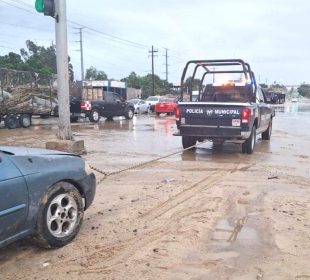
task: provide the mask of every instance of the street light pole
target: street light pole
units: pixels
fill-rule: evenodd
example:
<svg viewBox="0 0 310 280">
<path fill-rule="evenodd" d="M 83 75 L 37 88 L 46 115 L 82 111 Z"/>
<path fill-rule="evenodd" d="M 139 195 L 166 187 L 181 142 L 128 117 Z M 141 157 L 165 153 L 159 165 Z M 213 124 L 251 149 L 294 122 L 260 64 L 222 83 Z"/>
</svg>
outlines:
<svg viewBox="0 0 310 280">
<path fill-rule="evenodd" d="M 58 100 L 59 108 L 59 133 L 58 137 L 62 140 L 72 140 L 73 138 L 70 122 L 70 114 L 69 91 L 69 83 L 68 60 L 67 33 L 66 5 L 66 0 L 55 0 L 55 9 L 56 19 L 55 23 L 56 37 L 56 51 L 57 73 Z"/>
</svg>

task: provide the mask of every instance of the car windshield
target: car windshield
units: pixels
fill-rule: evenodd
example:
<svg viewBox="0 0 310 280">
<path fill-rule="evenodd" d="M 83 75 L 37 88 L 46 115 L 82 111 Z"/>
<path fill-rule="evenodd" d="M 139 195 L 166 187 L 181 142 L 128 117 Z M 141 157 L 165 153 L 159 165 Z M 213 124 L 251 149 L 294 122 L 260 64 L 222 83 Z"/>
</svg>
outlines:
<svg viewBox="0 0 310 280">
<path fill-rule="evenodd" d="M 197 100 L 197 101 L 208 102 L 229 102 L 244 103 L 249 101 L 249 97 L 247 93 L 246 88 L 243 86 L 209 86 L 207 85 L 202 93 Z"/>
<path fill-rule="evenodd" d="M 155 96 L 150 96 L 152 97 L 149 97 L 145 100 L 150 101 L 158 101 L 159 98 Z"/>
</svg>

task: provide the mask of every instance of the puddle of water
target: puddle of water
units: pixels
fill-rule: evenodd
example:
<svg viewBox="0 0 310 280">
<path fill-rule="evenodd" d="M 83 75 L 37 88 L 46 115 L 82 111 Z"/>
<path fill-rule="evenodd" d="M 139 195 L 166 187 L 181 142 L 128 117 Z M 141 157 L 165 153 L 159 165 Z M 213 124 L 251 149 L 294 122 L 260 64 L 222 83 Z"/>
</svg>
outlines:
<svg viewBox="0 0 310 280">
<path fill-rule="evenodd" d="M 227 220 L 220 220 L 216 225 L 215 230 L 212 235 L 211 240 L 214 240 L 212 245 L 213 249 L 211 255 L 218 256 L 218 254 L 224 258 L 228 258 L 237 257 L 240 255 L 252 256 L 256 253 L 260 245 L 260 241 L 259 236 L 256 230 L 250 226 L 244 225 L 246 222 L 246 217 L 239 219 L 233 227 Z"/>
</svg>

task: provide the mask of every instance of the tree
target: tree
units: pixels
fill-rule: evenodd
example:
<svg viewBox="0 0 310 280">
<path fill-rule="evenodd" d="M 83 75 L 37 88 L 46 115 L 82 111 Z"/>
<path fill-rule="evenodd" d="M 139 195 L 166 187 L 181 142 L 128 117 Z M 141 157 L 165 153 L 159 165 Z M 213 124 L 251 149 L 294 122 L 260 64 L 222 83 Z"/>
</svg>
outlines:
<svg viewBox="0 0 310 280">
<path fill-rule="evenodd" d="M 191 84 L 192 77 L 188 77 L 185 82 L 184 84 L 184 88 L 188 88 L 188 92 L 190 89 L 190 88 L 194 91 L 195 91 L 199 90 L 200 84 L 201 83 L 200 79 L 194 79 L 192 83 Z"/>
<path fill-rule="evenodd" d="M 21 56 L 15 53 L 11 52 L 9 54 L 2 56 L 0 56 L 0 66 L 1 68 L 5 68 L 19 70 L 24 70 L 25 66 L 24 61 L 23 61 Z"/>
<path fill-rule="evenodd" d="M 30 40 L 26 40 L 26 49 L 22 48 L 20 51 L 20 55 L 12 52 L 4 56 L 0 56 L 0 67 L 7 68 L 15 70 L 19 70 L 30 71 L 43 74 L 44 75 L 49 76 L 57 73 L 56 58 L 56 46 L 52 44 L 51 46 L 47 47 L 37 45 Z M 70 57 L 68 57 L 68 69 L 71 83 L 74 79 L 73 65 L 70 62 Z"/>
<path fill-rule="evenodd" d="M 303 96 L 304 97 L 310 98 L 310 84 L 301 84 L 303 85 L 299 86 L 297 90 L 299 94 Z"/>
<path fill-rule="evenodd" d="M 161 95 L 169 93 L 170 91 L 169 85 L 166 80 L 161 80 L 159 76 L 155 75 L 154 76 L 154 91 L 155 95 Z M 142 98 L 146 98 L 149 96 L 153 95 L 152 88 L 152 76 L 150 73 L 142 78 L 141 88 L 142 90 Z"/>
<path fill-rule="evenodd" d="M 142 80 L 142 78 L 138 76 L 137 75 L 134 71 L 132 72 L 131 72 L 129 76 L 125 78 L 121 79 L 121 81 L 126 82 L 128 87 L 132 88 L 139 89 L 141 88 Z"/>
<path fill-rule="evenodd" d="M 86 74 L 85 79 L 88 80 L 107 80 L 108 78 L 108 77 L 104 71 L 97 70 L 95 67 L 92 66 L 86 70 Z"/>
</svg>

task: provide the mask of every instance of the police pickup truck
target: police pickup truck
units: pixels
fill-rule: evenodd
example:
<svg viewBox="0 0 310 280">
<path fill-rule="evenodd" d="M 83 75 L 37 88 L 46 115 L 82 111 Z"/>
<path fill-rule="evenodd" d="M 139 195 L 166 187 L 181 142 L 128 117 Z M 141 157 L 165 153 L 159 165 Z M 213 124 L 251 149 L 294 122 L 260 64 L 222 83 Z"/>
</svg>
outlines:
<svg viewBox="0 0 310 280">
<path fill-rule="evenodd" d="M 257 135 L 261 133 L 263 140 L 270 140 L 272 129 L 272 120 L 275 115 L 274 110 L 267 104 L 264 92 L 256 83 L 254 74 L 251 69 L 249 64 L 240 59 L 230 59 L 228 60 L 203 60 L 189 61 L 186 65 L 184 69 L 181 81 L 181 100 L 176 111 L 176 120 L 178 132 L 173 135 L 182 137 L 183 149 L 187 148 L 194 147 L 198 141 L 211 140 L 215 148 L 221 148 L 224 141 L 230 141 L 236 143 L 242 144 L 242 152 L 251 154 L 254 149 Z M 193 98 L 193 88 L 199 91 L 198 97 Z M 190 69 L 193 69 L 189 76 L 187 76 Z"/>
</svg>

